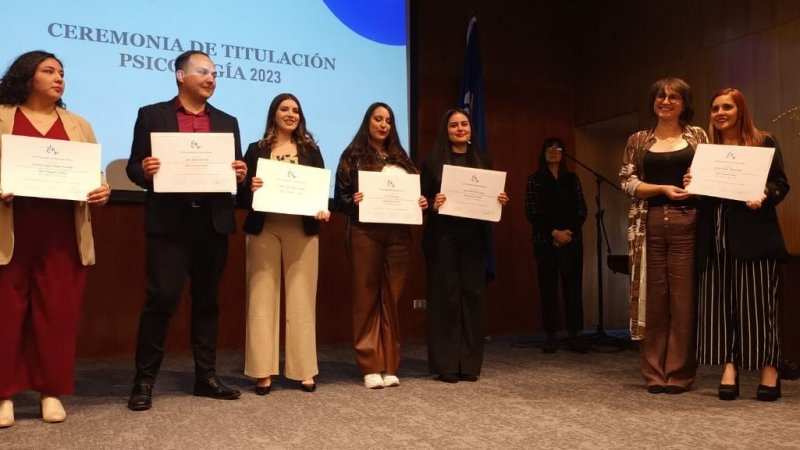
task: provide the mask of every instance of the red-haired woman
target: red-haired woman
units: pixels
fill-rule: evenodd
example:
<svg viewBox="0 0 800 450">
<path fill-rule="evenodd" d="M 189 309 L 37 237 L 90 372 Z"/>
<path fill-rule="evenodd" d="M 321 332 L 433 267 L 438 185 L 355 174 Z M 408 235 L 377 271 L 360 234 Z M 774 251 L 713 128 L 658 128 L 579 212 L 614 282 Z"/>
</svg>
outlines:
<svg viewBox="0 0 800 450">
<path fill-rule="evenodd" d="M 711 143 L 752 147 L 753 152 L 765 151 L 762 147 L 775 147 L 765 189 L 760 197 L 744 202 L 706 197 L 699 203 L 697 261 L 700 271 L 698 337 L 698 361 L 704 364 L 725 364 L 718 394 L 721 400 L 733 400 L 739 395 L 738 370 L 760 370 L 760 383 L 757 390 L 757 399 L 764 401 L 776 401 L 781 395 L 777 366 L 781 358 L 778 330 L 777 277 L 777 262 L 787 255 L 775 208 L 790 191 L 777 140 L 755 127 L 746 100 L 739 90 L 726 87 L 712 96 L 709 132 Z"/>
</svg>

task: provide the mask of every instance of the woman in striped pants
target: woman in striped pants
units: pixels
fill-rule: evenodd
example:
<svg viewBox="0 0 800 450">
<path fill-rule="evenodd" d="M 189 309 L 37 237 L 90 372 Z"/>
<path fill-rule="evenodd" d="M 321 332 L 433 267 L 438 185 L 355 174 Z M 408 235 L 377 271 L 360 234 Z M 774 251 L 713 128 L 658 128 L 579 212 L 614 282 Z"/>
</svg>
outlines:
<svg viewBox="0 0 800 450">
<path fill-rule="evenodd" d="M 754 147 L 746 151 L 766 151 L 762 147 L 775 147 L 765 188 L 761 197 L 745 202 L 706 197 L 701 200 L 698 217 L 697 262 L 699 270 L 698 361 L 704 364 L 725 364 L 719 388 L 719 399 L 732 400 L 739 396 L 738 370 L 760 370 L 760 383 L 757 390 L 757 400 L 774 401 L 780 397 L 780 385 L 777 367 L 781 358 L 778 332 L 777 279 L 777 262 L 787 255 L 775 208 L 783 200 L 789 189 L 778 144 L 772 137 L 754 126 L 745 98 L 738 90 L 726 87 L 712 97 L 709 135 L 712 143 Z"/>
</svg>

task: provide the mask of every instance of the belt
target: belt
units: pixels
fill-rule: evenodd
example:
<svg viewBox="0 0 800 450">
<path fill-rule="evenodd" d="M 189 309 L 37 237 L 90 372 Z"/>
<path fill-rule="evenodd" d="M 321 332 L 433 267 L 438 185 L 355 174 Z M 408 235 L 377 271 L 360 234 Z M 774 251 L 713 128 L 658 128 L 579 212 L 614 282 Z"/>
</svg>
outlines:
<svg viewBox="0 0 800 450">
<path fill-rule="evenodd" d="M 203 208 L 209 206 L 209 204 L 208 200 L 202 199 L 192 199 L 188 201 L 188 206 L 191 208 Z"/>
</svg>

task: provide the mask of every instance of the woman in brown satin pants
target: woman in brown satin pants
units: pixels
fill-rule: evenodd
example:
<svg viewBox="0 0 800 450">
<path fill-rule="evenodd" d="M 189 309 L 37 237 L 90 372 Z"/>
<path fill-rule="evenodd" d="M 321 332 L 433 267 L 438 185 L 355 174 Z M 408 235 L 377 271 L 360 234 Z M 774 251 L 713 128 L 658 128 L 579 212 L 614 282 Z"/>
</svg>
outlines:
<svg viewBox="0 0 800 450">
<path fill-rule="evenodd" d="M 397 306 L 405 281 L 410 252 L 411 237 L 409 225 L 385 223 L 363 223 L 358 220 L 358 205 L 365 197 L 358 187 L 358 171 L 398 172 L 414 174 L 418 172 L 402 147 L 394 123 L 394 114 L 386 103 L 374 103 L 367 110 L 360 127 L 353 140 L 341 156 L 337 171 L 334 197 L 337 210 L 348 215 L 348 246 L 351 270 L 353 313 L 353 337 L 357 360 L 364 379 L 364 386 L 371 389 L 399 386 L 397 374 L 400 358 L 399 320 Z M 419 207 L 427 209 L 427 200 L 420 195 Z"/>
<path fill-rule="evenodd" d="M 698 144 L 708 142 L 707 134 L 701 128 L 688 125 L 693 115 L 691 91 L 687 83 L 677 78 L 664 78 L 651 85 L 649 98 L 654 126 L 631 135 L 625 148 L 620 176 L 623 191 L 633 199 L 629 215 L 628 235 L 631 266 L 631 328 L 633 340 L 641 340 L 641 371 L 649 393 L 679 394 L 687 391 L 694 380 L 697 364 L 694 356 L 696 316 L 696 283 L 694 258 L 696 217 L 695 200 L 683 187 L 683 176 L 687 172 Z"/>
</svg>

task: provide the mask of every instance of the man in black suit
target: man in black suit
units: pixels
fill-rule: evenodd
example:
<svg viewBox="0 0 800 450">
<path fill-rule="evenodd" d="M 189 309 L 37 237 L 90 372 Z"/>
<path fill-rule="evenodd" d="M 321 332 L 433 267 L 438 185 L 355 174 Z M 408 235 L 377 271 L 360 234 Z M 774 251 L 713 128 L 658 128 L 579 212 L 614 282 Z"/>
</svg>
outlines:
<svg viewBox="0 0 800 450">
<path fill-rule="evenodd" d="M 216 344 L 218 317 L 217 292 L 227 256 L 227 235 L 235 231 L 232 195 L 225 193 L 189 193 L 173 194 L 153 192 L 153 177 L 160 167 L 159 159 L 151 156 L 151 132 L 202 132 L 233 133 L 235 142 L 235 161 L 231 163 L 239 184 L 244 179 L 247 169 L 242 159 L 238 120 L 206 103 L 215 91 L 217 70 L 208 55 L 197 51 L 189 51 L 178 56 L 174 62 L 179 95 L 170 100 L 140 108 L 135 125 L 131 153 L 127 166 L 128 177 L 136 184 L 147 190 L 145 212 L 147 275 L 146 302 L 139 326 L 135 359 L 136 373 L 127 408 L 136 411 L 151 409 L 152 403 L 152 390 L 164 353 L 163 346 L 169 323 L 181 296 L 187 274 L 191 285 L 191 340 L 195 363 L 195 381 L 194 395 L 223 399 L 237 399 L 241 392 L 223 385 L 215 374 Z"/>
</svg>

